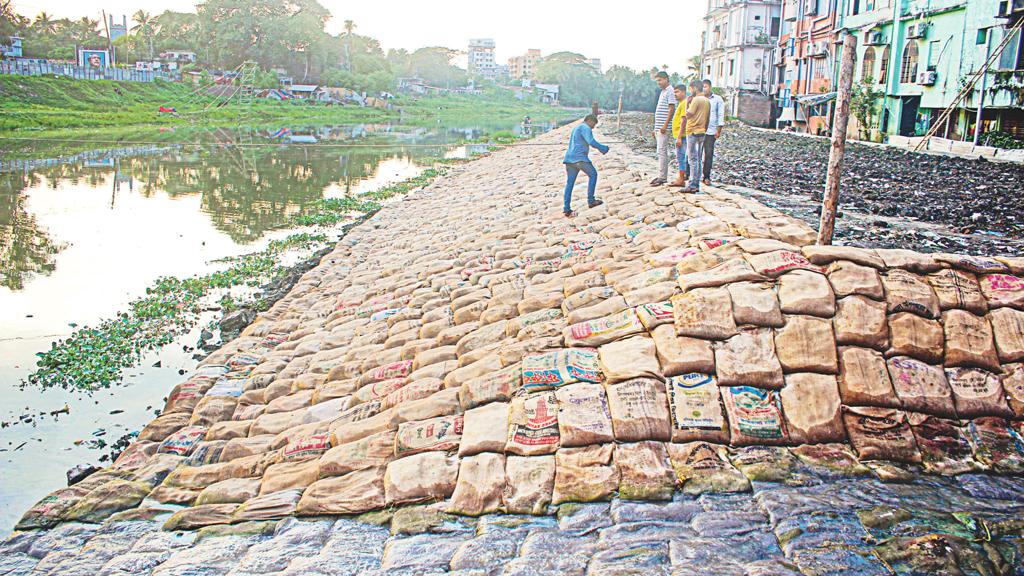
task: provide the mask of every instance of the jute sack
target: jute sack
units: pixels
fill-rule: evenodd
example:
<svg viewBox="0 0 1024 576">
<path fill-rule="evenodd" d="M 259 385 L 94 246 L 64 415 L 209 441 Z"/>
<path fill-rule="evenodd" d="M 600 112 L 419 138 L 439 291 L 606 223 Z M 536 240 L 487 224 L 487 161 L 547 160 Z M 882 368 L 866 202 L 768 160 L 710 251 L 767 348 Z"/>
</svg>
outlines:
<svg viewBox="0 0 1024 576">
<path fill-rule="evenodd" d="M 777 392 L 746 386 L 733 386 L 720 389 L 730 425 L 730 443 L 734 446 L 788 444 L 789 438 L 781 405 Z"/>
<path fill-rule="evenodd" d="M 907 419 L 906 413 L 900 410 L 875 407 L 850 407 L 844 409 L 844 422 L 852 444 L 861 460 L 884 460 L 897 462 L 918 463 L 922 460 Z"/>
<path fill-rule="evenodd" d="M 636 307 L 636 311 L 639 318 L 646 330 L 650 331 L 659 326 L 674 323 L 674 313 L 672 305 L 670 301 L 659 301 L 655 302 L 642 304 Z"/>
<path fill-rule="evenodd" d="M 556 468 L 554 455 L 531 457 L 507 456 L 505 468 L 505 486 L 502 498 L 506 512 L 512 514 L 527 514 L 540 515 L 545 514 L 551 501 Z"/>
<path fill-rule="evenodd" d="M 522 370 L 520 365 L 514 364 L 501 369 L 467 381 L 461 385 L 459 397 L 462 407 L 467 410 L 476 406 L 492 402 L 504 402 L 510 400 L 513 394 L 520 388 L 522 381 Z"/>
<path fill-rule="evenodd" d="M 978 314 L 985 314 L 988 310 L 988 305 L 977 280 L 973 274 L 950 268 L 941 270 L 926 277 L 929 283 L 935 291 L 941 310 L 962 309 Z"/>
<path fill-rule="evenodd" d="M 710 269 L 683 274 L 678 277 L 678 283 L 683 292 L 698 288 L 722 286 L 731 283 L 749 281 L 765 281 L 767 277 L 755 271 L 747 261 L 738 257 L 726 261 Z"/>
<path fill-rule="evenodd" d="M 600 382 L 604 379 L 599 369 L 598 350 L 591 348 L 568 348 L 545 353 L 528 355 L 522 359 L 522 375 L 523 389 L 528 392 L 551 389 L 579 381 L 592 382 Z"/>
<path fill-rule="evenodd" d="M 998 357 L 1002 363 L 1008 363 L 1024 361 L 1024 313 L 1010 308 L 1000 308 L 991 311 L 988 317 L 992 326 Z"/>
<path fill-rule="evenodd" d="M 451 495 L 455 489 L 458 473 L 459 465 L 457 456 L 439 452 L 425 452 L 396 460 L 388 464 L 384 478 L 385 496 L 386 505 L 404 504 L 444 499 Z"/>
<path fill-rule="evenodd" d="M 830 264 L 839 261 L 848 261 L 864 266 L 880 269 L 885 266 L 883 260 L 872 250 L 847 246 L 817 245 L 810 245 L 801 247 L 801 251 L 813 264 L 820 265 Z"/>
<path fill-rule="evenodd" d="M 1007 404 L 1002 383 L 995 374 L 981 369 L 973 368 L 946 368 L 945 372 L 952 392 L 957 415 L 962 419 L 966 419 L 987 416 L 995 416 L 1007 418 L 1012 418 L 1014 414 Z"/>
<path fill-rule="evenodd" d="M 885 350 L 889 345 L 889 329 L 884 302 L 878 302 L 859 295 L 843 297 L 837 303 L 837 311 L 835 316 L 832 320 L 837 345 L 865 346 L 879 350 Z"/>
<path fill-rule="evenodd" d="M 797 373 L 786 376 L 786 385 L 779 394 L 787 421 L 790 440 L 795 444 L 815 444 L 846 441 L 846 434 L 841 417 L 841 402 L 835 376 L 807 373 Z"/>
<path fill-rule="evenodd" d="M 358 514 L 382 508 L 385 504 L 384 474 L 386 470 L 382 465 L 350 472 L 342 476 L 325 478 L 313 483 L 304 491 L 296 509 L 296 514 L 302 516 L 313 516 L 331 514 Z"/>
<path fill-rule="evenodd" d="M 630 335 L 639 333 L 644 331 L 644 327 L 634 309 L 628 308 L 626 310 L 601 318 L 575 324 L 567 327 L 563 335 L 568 346 L 598 346 Z"/>
<path fill-rule="evenodd" d="M 555 393 L 558 404 L 558 424 L 562 447 L 571 447 L 613 442 L 614 438 L 611 417 L 604 388 L 600 384 L 576 383 L 559 389 Z"/>
<path fill-rule="evenodd" d="M 652 331 L 657 357 L 663 373 L 667 376 L 673 376 L 692 372 L 713 373 L 715 368 L 714 359 L 714 352 L 710 341 L 696 338 L 677 336 L 674 325 L 661 325 Z"/>
<path fill-rule="evenodd" d="M 843 297 L 857 295 L 876 300 L 884 300 L 884 291 L 878 271 L 872 267 L 863 266 L 847 261 L 838 261 L 830 264 L 827 270 L 827 277 L 836 296 Z"/>
<path fill-rule="evenodd" d="M 715 376 L 702 373 L 689 373 L 668 378 L 667 386 L 672 424 L 671 441 L 676 442 L 706 441 L 720 444 L 729 444 L 729 426 Z"/>
<path fill-rule="evenodd" d="M 934 291 L 929 284 L 916 275 L 901 269 L 891 269 L 883 278 L 883 282 L 886 292 L 887 308 L 890 313 L 899 312 L 908 312 L 932 319 L 939 317 L 939 301 Z"/>
<path fill-rule="evenodd" d="M 675 318 L 675 328 L 678 335 L 707 339 L 722 340 L 734 336 L 738 330 L 732 313 L 732 302 L 728 290 L 721 288 L 701 288 L 674 296 L 671 301 Z"/>
<path fill-rule="evenodd" d="M 780 310 L 777 296 L 773 285 L 769 283 L 740 282 L 727 285 L 732 301 L 732 311 L 735 322 L 739 325 L 747 324 L 765 327 L 778 327 L 784 325 L 784 319 Z"/>
<path fill-rule="evenodd" d="M 742 329 L 739 334 L 715 346 L 715 363 L 719 384 L 723 386 L 746 385 L 779 390 L 784 384 L 782 367 L 776 354 L 771 328 Z"/>
<path fill-rule="evenodd" d="M 832 323 L 828 320 L 811 316 L 788 316 L 784 326 L 775 330 L 774 346 L 779 361 L 785 373 L 804 372 L 815 372 L 827 374 L 834 374 L 838 372 L 835 339 L 832 328 Z"/>
<path fill-rule="evenodd" d="M 889 315 L 889 328 L 891 343 L 888 355 L 899 355 L 910 356 L 926 362 L 937 363 L 942 362 L 943 350 L 943 331 L 942 326 L 938 321 L 925 318 L 912 313 L 902 312 Z"/>
<path fill-rule="evenodd" d="M 796 466 L 797 460 L 787 448 L 775 446 L 764 446 L 757 445 L 729 449 L 730 461 L 752 482 L 773 482 L 780 483 L 791 481 Z"/>
<path fill-rule="evenodd" d="M 781 311 L 786 314 L 800 314 L 831 318 L 836 313 L 835 296 L 829 283 L 825 276 L 821 274 L 804 270 L 797 270 L 783 275 L 779 280 L 778 293 Z"/>
<path fill-rule="evenodd" d="M 750 490 L 750 483 L 743 474 L 738 471 L 728 459 L 725 447 L 700 441 L 681 444 L 671 443 L 667 445 L 670 460 L 679 482 L 683 484 L 682 491 L 687 494 L 694 495 L 706 493 L 729 492 L 741 492 Z"/>
<path fill-rule="evenodd" d="M 1003 372 L 1000 377 L 1001 382 L 1007 397 L 1007 401 L 1010 408 L 1013 412 L 1015 418 L 1024 418 L 1024 364 L 1018 364 L 1003 365 Z"/>
<path fill-rule="evenodd" d="M 974 457 L 982 466 L 995 472 L 1019 475 L 1024 472 L 1024 452 L 1020 445 L 1019 424 L 1017 430 L 1011 430 L 1009 422 L 1004 419 L 996 417 L 982 417 L 969 421 L 967 428 L 968 439 L 972 446 Z"/>
<path fill-rule="evenodd" d="M 322 479 L 329 477 L 342 476 L 358 470 L 385 466 L 394 459 L 394 431 L 385 431 L 353 442 L 342 444 L 334 447 L 329 450 L 319 459 L 318 478 Z"/>
<path fill-rule="evenodd" d="M 746 259 L 754 270 L 761 275 L 774 278 L 796 270 L 806 270 L 819 273 L 823 272 L 822 268 L 813 264 L 800 253 L 790 251 L 781 250 L 754 255 L 747 255 Z"/>
<path fill-rule="evenodd" d="M 668 402 L 664 382 L 650 378 L 637 378 L 632 380 L 606 386 L 614 434 L 617 441 L 624 442 L 647 440 L 660 440 L 665 441 L 671 439 L 671 421 L 668 410 Z"/>
<path fill-rule="evenodd" d="M 271 465 L 263 472 L 263 479 L 260 490 L 260 496 L 283 490 L 294 489 L 304 489 L 318 479 L 318 460 L 313 460 L 293 462 L 284 462 Z"/>
<path fill-rule="evenodd" d="M 902 405 L 893 388 L 885 360 L 881 353 L 870 349 L 851 347 L 843 347 L 839 349 L 840 371 L 838 381 L 840 396 L 844 404 L 852 406 L 872 406 L 898 408 Z"/>
<path fill-rule="evenodd" d="M 908 418 L 918 448 L 921 454 L 925 471 L 933 474 L 954 475 L 975 471 L 981 467 L 974 461 L 970 444 L 962 427 L 955 421 L 917 413 L 909 413 Z"/>
<path fill-rule="evenodd" d="M 905 409 L 950 418 L 957 418 L 951 390 L 941 367 L 930 365 L 915 359 L 903 356 L 889 358 L 887 365 L 893 386 Z"/>
<path fill-rule="evenodd" d="M 1024 278 L 1008 274 L 987 274 L 980 277 L 981 290 L 988 302 L 989 306 L 994 308 L 1007 306 L 1019 309 L 1024 309 Z"/>
<path fill-rule="evenodd" d="M 1000 367 L 991 327 L 987 319 L 962 310 L 949 310 L 942 315 L 945 338 L 945 366 L 977 367 L 992 371 L 998 371 Z"/>
<path fill-rule="evenodd" d="M 425 420 L 405 422 L 399 425 L 395 440 L 395 456 L 400 458 L 413 454 L 429 451 L 452 451 L 458 448 L 463 433 L 463 415 L 452 415 L 438 417 Z"/>
<path fill-rule="evenodd" d="M 464 415 L 464 426 L 463 433 L 459 446 L 459 455 L 463 457 L 470 456 L 483 452 L 503 452 L 508 434 L 509 402 L 493 402 L 468 410 Z"/>
<path fill-rule="evenodd" d="M 212 484 L 201 491 L 195 501 L 196 505 L 234 503 L 241 503 L 258 495 L 262 478 L 231 478 L 226 480 Z"/>
<path fill-rule="evenodd" d="M 457 483 L 448 507 L 449 512 L 462 515 L 477 516 L 498 511 L 502 504 L 502 495 L 505 485 L 505 455 L 497 453 L 485 452 L 477 455 L 461 458 Z"/>
<path fill-rule="evenodd" d="M 552 503 L 557 505 L 566 502 L 589 502 L 610 499 L 619 486 L 619 473 L 612 461 L 614 443 L 581 447 L 559 449 L 555 456 L 555 478 Z"/>
<path fill-rule="evenodd" d="M 220 463 L 226 463 L 238 459 L 264 453 L 270 451 L 275 439 L 275 435 L 269 434 L 265 434 L 241 438 L 230 439 L 225 445 L 220 454 Z"/>
<path fill-rule="evenodd" d="M 544 392 L 533 395 L 518 395 L 512 399 L 509 415 L 509 426 L 505 449 L 505 453 L 525 456 L 530 456 L 554 453 L 558 448 L 560 441 L 558 422 L 558 408 L 555 394 L 551 392 Z"/>
<path fill-rule="evenodd" d="M 644 335 L 626 338 L 605 344 L 598 349 L 600 369 L 608 383 L 618 382 L 640 377 L 660 377 L 661 371 L 656 354 L 654 340 Z"/>
<path fill-rule="evenodd" d="M 565 317 L 570 325 L 583 324 L 595 320 L 618 314 L 630 308 L 623 297 L 617 293 L 611 297 L 593 302 L 584 307 L 579 308 L 572 311 Z"/>
<path fill-rule="evenodd" d="M 676 482 L 675 473 L 669 462 L 669 456 L 664 443 L 651 441 L 616 445 L 614 453 L 614 463 L 620 474 L 618 493 L 620 498 L 630 500 L 671 500 Z"/>
</svg>

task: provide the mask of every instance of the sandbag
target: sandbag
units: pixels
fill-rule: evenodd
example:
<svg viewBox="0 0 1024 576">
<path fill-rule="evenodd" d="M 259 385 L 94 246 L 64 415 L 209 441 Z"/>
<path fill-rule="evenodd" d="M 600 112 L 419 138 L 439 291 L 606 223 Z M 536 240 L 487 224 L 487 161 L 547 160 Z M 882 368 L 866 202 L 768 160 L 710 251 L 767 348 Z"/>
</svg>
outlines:
<svg viewBox="0 0 1024 576">
<path fill-rule="evenodd" d="M 427 451 L 450 451 L 458 448 L 463 433 L 463 415 L 450 415 L 425 420 L 405 422 L 399 425 L 395 440 L 395 455 L 399 458 Z"/>
<path fill-rule="evenodd" d="M 779 279 L 778 294 L 781 311 L 786 314 L 796 314 L 809 315 L 830 318 L 836 313 L 835 296 L 828 281 L 824 275 L 804 270 L 797 270 L 784 275 Z"/>
<path fill-rule="evenodd" d="M 848 261 L 838 261 L 830 264 L 827 270 L 827 278 L 834 292 L 837 297 L 845 297 L 855 295 L 866 297 L 873 300 L 884 300 L 884 291 L 878 271 L 873 268 L 856 264 Z"/>
<path fill-rule="evenodd" d="M 641 322 L 646 330 L 650 331 L 659 326 L 674 323 L 674 310 L 671 301 L 657 301 L 659 302 L 645 303 L 637 306 L 635 310 Z"/>
<path fill-rule="evenodd" d="M 815 372 L 834 375 L 838 371 L 835 338 L 832 328 L 832 323 L 828 320 L 811 316 L 787 316 L 785 325 L 775 331 L 774 345 L 778 359 L 785 373 L 804 372 Z"/>
<path fill-rule="evenodd" d="M 662 381 L 650 378 L 637 378 L 623 382 L 606 386 L 606 390 L 614 435 L 616 440 L 622 442 L 632 442 L 644 440 L 659 440 L 666 441 L 671 438 L 671 422 L 665 385 Z"/>
<path fill-rule="evenodd" d="M 838 384 L 841 399 L 844 404 L 852 406 L 870 406 L 900 408 L 901 404 L 893 388 L 885 360 L 881 353 L 870 349 L 851 347 L 839 348 L 839 363 L 840 369 Z"/>
<path fill-rule="evenodd" d="M 563 336 L 567 345 L 572 346 L 598 346 L 624 337 L 632 334 L 636 334 L 644 331 L 644 327 L 634 309 L 629 308 L 608 316 L 574 324 L 565 329 Z"/>
<path fill-rule="evenodd" d="M 754 270 L 748 262 L 742 258 L 736 257 L 725 261 L 709 269 L 682 274 L 678 278 L 678 284 L 682 290 L 687 291 L 699 288 L 723 286 L 730 283 L 748 281 L 762 281 L 768 278 Z"/>
<path fill-rule="evenodd" d="M 784 321 L 773 284 L 766 283 L 738 282 L 728 285 L 727 289 L 731 295 L 733 317 L 737 325 L 752 325 L 766 327 L 781 327 Z"/>
<path fill-rule="evenodd" d="M 897 462 L 914 463 L 921 463 L 921 455 L 918 449 L 905 412 L 894 409 L 874 407 L 849 407 L 844 410 L 843 418 L 851 443 L 861 460 L 884 460 Z"/>
<path fill-rule="evenodd" d="M 502 503 L 502 495 L 505 485 L 505 455 L 496 453 L 486 452 L 462 458 L 460 462 L 457 483 L 448 506 L 448 512 L 462 515 L 477 516 L 498 511 Z"/>
<path fill-rule="evenodd" d="M 357 470 L 385 466 L 394 459 L 394 431 L 384 431 L 355 441 L 339 445 L 330 449 L 319 459 L 318 478 L 322 479 L 329 477 L 342 476 Z"/>
<path fill-rule="evenodd" d="M 895 391 L 905 409 L 948 418 L 957 418 L 951 392 L 944 372 L 941 367 L 933 366 L 909 357 L 898 356 L 888 359 L 887 365 L 891 380 Z"/>
<path fill-rule="evenodd" d="M 329 432 L 302 436 L 290 439 L 286 445 L 281 449 L 281 457 L 282 461 L 298 461 L 318 458 L 331 448 L 331 436 Z"/>
<path fill-rule="evenodd" d="M 750 484 L 744 475 L 737 470 L 727 457 L 726 447 L 698 441 L 681 444 L 667 444 L 670 460 L 684 493 L 692 495 L 723 492 L 742 492 L 750 490 Z"/>
<path fill-rule="evenodd" d="M 522 369 L 520 365 L 514 364 L 498 370 L 469 380 L 462 384 L 459 394 L 460 403 L 464 409 L 468 409 L 491 402 L 505 402 L 511 399 L 512 395 L 519 389 L 522 383 Z"/>
<path fill-rule="evenodd" d="M 329 514 L 358 514 L 385 507 L 385 492 L 384 483 L 385 467 L 379 466 L 353 471 L 341 476 L 324 478 L 313 483 L 304 491 L 296 509 L 296 514 L 302 516 L 313 516 Z"/>
<path fill-rule="evenodd" d="M 937 296 L 929 284 L 913 273 L 898 269 L 890 269 L 883 278 L 883 282 L 886 293 L 887 308 L 890 313 L 901 312 L 908 312 L 927 318 L 934 319 L 939 317 L 940 310 Z"/>
<path fill-rule="evenodd" d="M 814 445 L 807 444 L 790 448 L 791 453 L 806 465 L 826 470 L 830 475 L 839 475 L 847 477 L 857 477 L 871 475 L 871 469 L 860 463 L 852 449 L 847 444 L 831 443 Z"/>
<path fill-rule="evenodd" d="M 947 475 L 954 475 L 974 471 L 980 468 L 973 459 L 971 447 L 965 432 L 956 421 L 915 413 L 909 413 L 908 418 L 918 448 L 921 454 L 924 470 L 929 473 Z"/>
<path fill-rule="evenodd" d="M 663 325 L 654 329 L 652 334 L 660 367 L 665 376 L 671 376 L 695 372 L 710 373 L 714 372 L 715 366 L 714 353 L 710 341 L 701 339 L 682 336 L 677 336 L 674 325 Z"/>
<path fill-rule="evenodd" d="M 676 482 L 675 473 L 669 462 L 669 456 L 664 443 L 651 441 L 616 445 L 614 453 L 614 463 L 620 474 L 618 493 L 619 497 L 626 500 L 671 500 Z"/>
<path fill-rule="evenodd" d="M 941 310 L 963 309 L 978 314 L 985 314 L 988 309 L 988 305 L 977 280 L 973 274 L 950 268 L 942 270 L 927 276 L 927 280 L 934 290 Z"/>
<path fill-rule="evenodd" d="M 670 377 L 667 382 L 667 386 L 672 426 L 671 439 L 674 442 L 706 441 L 726 445 L 729 441 L 729 427 L 716 378 L 712 375 L 701 373 L 689 373 L 683 375 Z"/>
<path fill-rule="evenodd" d="M 451 495 L 455 488 L 458 474 L 459 462 L 456 456 L 434 451 L 421 453 L 396 460 L 388 464 L 384 478 L 385 494 L 385 502 L 387 506 L 443 499 Z"/>
<path fill-rule="evenodd" d="M 639 377 L 660 377 L 660 367 L 657 359 L 654 341 L 645 335 L 626 338 L 605 344 L 598 349 L 600 370 L 609 384 Z"/>
<path fill-rule="evenodd" d="M 956 413 L 960 419 L 965 419 L 986 416 L 1013 417 L 1013 413 L 1007 404 L 1003 387 L 998 377 L 993 373 L 975 368 L 946 368 L 945 372 L 953 397 Z"/>
<path fill-rule="evenodd" d="M 188 425 L 189 421 L 191 417 L 191 413 L 176 412 L 167 414 L 159 416 L 147 424 L 139 434 L 137 438 L 140 441 L 144 441 L 161 442 L 178 430 Z"/>
<path fill-rule="evenodd" d="M 299 501 L 304 490 L 296 488 L 277 491 L 252 498 L 237 507 L 232 514 L 232 523 L 251 521 L 275 520 L 294 515 Z"/>
<path fill-rule="evenodd" d="M 1019 362 L 1024 361 L 1024 312 L 1008 308 L 1000 308 L 991 311 L 988 317 L 991 323 L 999 360 L 1004 363 Z"/>
<path fill-rule="evenodd" d="M 522 379 L 524 391 L 529 392 L 552 389 L 579 381 L 590 382 L 601 382 L 603 377 L 599 369 L 598 350 L 591 348 L 568 348 L 545 353 L 528 355 L 522 359 Z"/>
<path fill-rule="evenodd" d="M 777 392 L 748 386 L 721 387 L 722 397 L 730 428 L 730 444 L 734 446 L 759 445 L 776 445 L 789 443 L 789 438 L 781 404 Z"/>
<path fill-rule="evenodd" d="M 463 457 L 470 456 L 483 452 L 502 452 L 505 447 L 509 424 L 509 416 L 510 404 L 506 402 L 493 402 L 469 410 L 465 412 L 462 438 L 459 444 L 459 456 Z"/>
<path fill-rule="evenodd" d="M 555 456 L 555 477 L 552 503 L 557 505 L 566 502 L 589 502 L 610 499 L 618 488 L 619 480 L 619 472 L 612 462 L 612 457 L 615 446 L 611 444 L 559 449 Z"/>
<path fill-rule="evenodd" d="M 989 307 L 995 308 L 1008 306 L 1024 310 L 1024 278 L 1008 274 L 987 274 L 980 277 L 980 288 L 986 299 Z"/>
<path fill-rule="evenodd" d="M 767 482 L 786 483 L 791 481 L 797 461 L 788 449 L 775 446 L 747 446 L 729 450 L 731 461 L 750 482 Z"/>
<path fill-rule="evenodd" d="M 841 416 L 841 401 L 835 376 L 810 373 L 796 373 L 785 376 L 786 385 L 779 394 L 786 417 L 790 439 L 795 444 L 815 444 L 846 441 L 846 435 Z"/>
<path fill-rule="evenodd" d="M 671 297 L 671 302 L 673 309 L 676 333 L 681 336 L 718 340 L 730 338 L 738 332 L 732 312 L 732 301 L 728 290 L 724 288 L 701 288 Z"/>
<path fill-rule="evenodd" d="M 782 367 L 776 354 L 771 329 L 763 328 L 743 329 L 731 338 L 717 345 L 715 349 L 715 363 L 719 384 L 723 386 L 746 385 L 778 390 L 784 384 Z"/>
<path fill-rule="evenodd" d="M 211 525 L 230 524 L 232 515 L 239 505 L 235 504 L 211 504 L 200 506 L 193 506 L 174 513 L 163 525 L 163 531 L 191 530 Z"/>
<path fill-rule="evenodd" d="M 929 363 L 941 363 L 943 355 L 943 326 L 937 321 L 906 312 L 889 315 L 890 348 L 887 354 L 910 356 Z"/>
<path fill-rule="evenodd" d="M 260 490 L 260 496 L 288 489 L 304 489 L 318 479 L 318 460 L 307 460 L 296 462 L 282 462 L 271 465 L 263 473 L 263 479 Z"/>
<path fill-rule="evenodd" d="M 225 480 L 212 484 L 201 491 L 195 501 L 196 505 L 234 503 L 241 503 L 258 495 L 262 478 L 230 478 Z"/>
<path fill-rule="evenodd" d="M 986 318 L 961 310 L 950 310 L 943 313 L 942 318 L 945 340 L 945 366 L 975 367 L 997 372 L 1000 368 L 991 326 Z"/>
<path fill-rule="evenodd" d="M 188 456 L 205 436 L 208 430 L 205 426 L 188 426 L 178 430 L 170 435 L 161 442 L 157 452 L 164 453 L 175 454 L 181 456 Z"/>
<path fill-rule="evenodd" d="M 985 468 L 997 472 L 1018 475 L 1024 473 L 1024 447 L 1018 434 L 1010 429 L 1009 424 L 1005 419 L 994 417 L 983 417 L 970 420 L 967 427 L 968 439 L 971 444 L 974 457 Z"/>
<path fill-rule="evenodd" d="M 505 466 L 505 487 L 502 498 L 506 512 L 513 514 L 529 514 L 538 515 L 545 514 L 551 501 L 555 478 L 556 468 L 554 455 L 531 457 L 507 456 Z"/>
<path fill-rule="evenodd" d="M 577 383 L 560 388 L 555 393 L 558 404 L 558 424 L 562 447 L 572 447 L 612 442 L 614 438 L 611 417 L 603 385 L 587 383 Z"/>
<path fill-rule="evenodd" d="M 509 415 L 509 426 L 505 449 L 505 453 L 525 456 L 530 456 L 553 453 L 558 449 L 560 438 L 558 423 L 558 409 L 556 397 L 552 391 L 526 396 L 517 396 L 512 399 Z"/>
<path fill-rule="evenodd" d="M 889 329 L 884 302 L 878 302 L 859 295 L 843 297 L 837 303 L 837 311 L 835 316 L 832 320 L 837 345 L 848 345 L 869 347 L 878 350 L 885 350 L 889 345 Z"/>
<path fill-rule="evenodd" d="M 1008 404 L 1013 413 L 1015 418 L 1024 418 L 1024 364 L 1011 364 L 1003 366 L 1003 372 L 1000 377 L 1001 384 L 1006 394 Z"/>
<path fill-rule="evenodd" d="M 242 458 L 264 453 L 270 450 L 276 436 L 269 434 L 259 435 L 244 438 L 237 438 L 229 440 L 225 445 L 220 454 L 220 462 L 229 462 L 236 459 Z"/>
</svg>

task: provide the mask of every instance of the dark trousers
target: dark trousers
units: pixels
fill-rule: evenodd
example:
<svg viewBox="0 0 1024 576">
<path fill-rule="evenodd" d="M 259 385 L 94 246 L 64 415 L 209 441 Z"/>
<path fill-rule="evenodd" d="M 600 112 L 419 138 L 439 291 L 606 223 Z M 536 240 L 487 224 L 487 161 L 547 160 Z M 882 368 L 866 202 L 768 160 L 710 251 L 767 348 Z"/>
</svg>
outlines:
<svg viewBox="0 0 1024 576">
<path fill-rule="evenodd" d="M 716 136 L 712 134 L 705 135 L 704 144 L 703 173 L 703 179 L 710 180 L 712 171 Z"/>
</svg>

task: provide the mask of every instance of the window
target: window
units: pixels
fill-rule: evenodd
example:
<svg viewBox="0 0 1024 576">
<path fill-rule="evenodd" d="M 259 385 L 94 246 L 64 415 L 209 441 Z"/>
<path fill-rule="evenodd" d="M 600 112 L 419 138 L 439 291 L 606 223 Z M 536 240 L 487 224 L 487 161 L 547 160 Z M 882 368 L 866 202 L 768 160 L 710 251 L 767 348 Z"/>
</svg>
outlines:
<svg viewBox="0 0 1024 576">
<path fill-rule="evenodd" d="M 889 64 L 891 57 L 891 51 L 889 46 L 886 46 L 883 50 L 878 81 L 881 84 L 885 84 L 887 80 Z"/>
<path fill-rule="evenodd" d="M 1024 67 L 1024 50 L 1022 50 L 1021 34 L 1018 30 L 1004 48 L 999 58 L 998 69 L 1003 70 L 1017 70 Z"/>
<path fill-rule="evenodd" d="M 769 35 L 774 38 L 778 37 L 780 33 L 781 22 L 780 17 L 771 17 L 770 24 Z"/>
<path fill-rule="evenodd" d="M 987 43 L 987 37 L 988 29 L 980 29 L 977 31 L 976 44 L 981 45 Z"/>
<path fill-rule="evenodd" d="M 928 70 L 935 70 L 937 69 L 942 52 L 940 41 L 933 41 L 929 43 L 929 51 Z"/>
<path fill-rule="evenodd" d="M 729 62 L 729 77 L 733 76 L 735 65 L 734 67 L 735 62 L 734 59 L 730 59 Z"/>
<path fill-rule="evenodd" d="M 912 41 L 907 44 L 903 52 L 900 79 L 900 83 L 913 83 L 916 78 L 918 66 L 918 48 L 916 42 Z"/>
<path fill-rule="evenodd" d="M 850 15 L 858 15 L 860 12 L 860 4 L 859 0 L 853 0 L 850 4 L 851 8 Z"/>
<path fill-rule="evenodd" d="M 864 53 L 862 65 L 861 78 L 862 80 L 866 80 L 870 78 L 874 78 L 875 57 L 876 58 L 874 47 L 868 47 Z"/>
</svg>

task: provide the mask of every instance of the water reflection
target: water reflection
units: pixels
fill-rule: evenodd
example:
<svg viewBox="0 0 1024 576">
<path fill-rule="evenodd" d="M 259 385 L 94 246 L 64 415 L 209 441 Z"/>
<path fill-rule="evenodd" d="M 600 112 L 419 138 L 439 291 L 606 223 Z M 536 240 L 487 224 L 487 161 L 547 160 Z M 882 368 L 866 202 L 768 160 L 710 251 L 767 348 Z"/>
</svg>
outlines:
<svg viewBox="0 0 1024 576">
<path fill-rule="evenodd" d="M 38 176 L 31 174 L 0 173 L 0 285 L 12 291 L 20 290 L 24 287 L 26 280 L 34 275 L 52 273 L 56 266 L 55 255 L 63 249 L 64 245 L 53 240 L 46 229 L 41 226 L 27 208 L 27 198 L 19 192 L 33 182 L 38 183 Z"/>
</svg>

